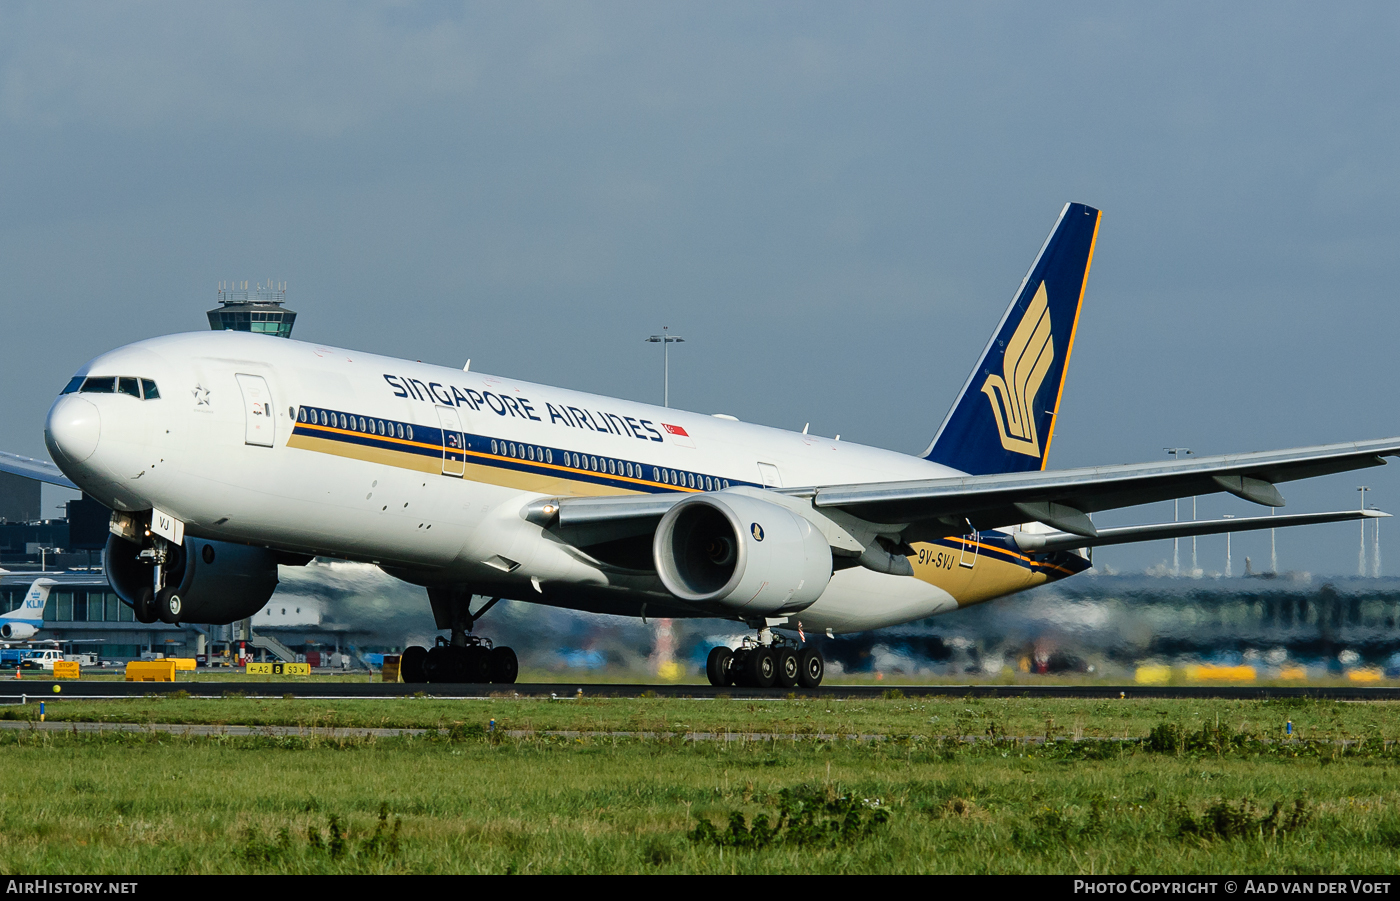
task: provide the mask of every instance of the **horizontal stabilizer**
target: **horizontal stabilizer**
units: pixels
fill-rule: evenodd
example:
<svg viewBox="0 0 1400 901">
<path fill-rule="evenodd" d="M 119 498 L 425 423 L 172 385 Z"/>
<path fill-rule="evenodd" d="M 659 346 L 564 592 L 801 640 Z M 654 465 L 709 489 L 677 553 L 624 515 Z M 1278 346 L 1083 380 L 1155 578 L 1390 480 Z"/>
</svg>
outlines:
<svg viewBox="0 0 1400 901">
<path fill-rule="evenodd" d="M 1350 510 L 1335 512 L 1223 519 L 1099 529 L 1097 536 L 1089 537 L 1063 532 L 1041 534 L 1022 532 L 1013 533 L 1014 539 L 1022 551 L 1035 553 L 1204 535 L 1349 521 L 1386 517 L 1390 514 L 1372 510 Z"/>
</svg>

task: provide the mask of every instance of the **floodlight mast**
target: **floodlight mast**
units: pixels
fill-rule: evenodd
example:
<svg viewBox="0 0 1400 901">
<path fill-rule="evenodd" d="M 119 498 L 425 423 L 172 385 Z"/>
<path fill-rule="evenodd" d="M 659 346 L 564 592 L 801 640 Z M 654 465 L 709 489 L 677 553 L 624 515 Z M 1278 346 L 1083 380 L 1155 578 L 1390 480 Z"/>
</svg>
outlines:
<svg viewBox="0 0 1400 901">
<path fill-rule="evenodd" d="M 1359 553 L 1358 560 L 1358 576 L 1363 577 L 1366 575 L 1365 546 L 1365 534 L 1366 530 L 1365 525 L 1366 522 L 1364 518 L 1361 521 L 1361 527 Z M 1361 498 L 1360 509 L 1366 510 L 1365 493 L 1370 490 L 1369 486 L 1358 486 L 1356 490 L 1360 492 Z"/>
<path fill-rule="evenodd" d="M 686 340 L 680 336 L 668 334 L 668 326 L 663 326 L 663 334 L 649 336 L 645 341 L 649 343 L 663 343 L 663 406 L 669 408 L 669 344 L 674 343 L 682 343 Z"/>
<path fill-rule="evenodd" d="M 1230 531 L 1225 532 L 1226 540 L 1226 556 L 1225 577 L 1228 578 L 1232 577 L 1231 537 L 1233 537 Z M 1236 517 L 1232 514 L 1223 514 L 1223 519 L 1232 519 Z"/>
<path fill-rule="evenodd" d="M 1192 455 L 1191 449 L 1183 447 L 1168 447 L 1163 450 L 1177 460 L 1184 455 Z M 1173 576 L 1179 576 L 1179 538 L 1173 538 Z M 1179 497 L 1174 500 L 1174 523 L 1179 522 Z M 1194 518 L 1194 503 L 1193 499 L 1193 520 Z M 1193 552 L 1193 569 L 1195 563 Z"/>
</svg>

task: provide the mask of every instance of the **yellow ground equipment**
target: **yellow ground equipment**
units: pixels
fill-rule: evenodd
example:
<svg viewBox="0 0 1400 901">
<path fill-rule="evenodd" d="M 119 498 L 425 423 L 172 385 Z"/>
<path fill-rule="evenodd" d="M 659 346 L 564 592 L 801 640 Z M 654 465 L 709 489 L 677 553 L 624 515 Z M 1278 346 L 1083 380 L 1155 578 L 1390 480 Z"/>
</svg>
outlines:
<svg viewBox="0 0 1400 901">
<path fill-rule="evenodd" d="M 176 665 L 173 659 L 163 659 L 151 661 L 132 661 L 127 664 L 125 674 L 125 681 L 142 682 L 175 682 Z"/>
</svg>

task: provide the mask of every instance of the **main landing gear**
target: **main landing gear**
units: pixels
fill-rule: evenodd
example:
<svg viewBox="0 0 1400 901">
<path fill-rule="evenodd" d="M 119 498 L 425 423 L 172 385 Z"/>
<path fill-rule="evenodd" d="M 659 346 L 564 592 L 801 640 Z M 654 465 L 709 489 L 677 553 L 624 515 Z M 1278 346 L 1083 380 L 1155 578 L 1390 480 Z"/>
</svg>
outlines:
<svg viewBox="0 0 1400 901">
<path fill-rule="evenodd" d="M 713 648 L 707 659 L 706 672 L 710 684 L 717 687 L 729 685 L 754 688 L 769 688 L 773 687 L 814 689 L 819 686 L 824 675 L 824 660 L 818 649 L 799 646 L 789 638 L 774 636 L 769 629 L 763 628 L 756 639 L 746 637 L 740 648 L 733 650 L 723 646 Z"/>
<path fill-rule="evenodd" d="M 468 634 L 476 621 L 501 599 L 493 598 L 473 615 L 469 609 L 471 593 L 458 585 L 444 588 L 429 587 L 428 591 L 436 615 L 441 611 L 448 614 L 452 638 L 437 637 L 431 649 L 415 646 L 406 648 L 400 658 L 400 674 L 405 683 L 484 683 L 513 684 L 518 676 L 518 658 L 510 647 L 497 647 L 488 639 Z"/>
</svg>

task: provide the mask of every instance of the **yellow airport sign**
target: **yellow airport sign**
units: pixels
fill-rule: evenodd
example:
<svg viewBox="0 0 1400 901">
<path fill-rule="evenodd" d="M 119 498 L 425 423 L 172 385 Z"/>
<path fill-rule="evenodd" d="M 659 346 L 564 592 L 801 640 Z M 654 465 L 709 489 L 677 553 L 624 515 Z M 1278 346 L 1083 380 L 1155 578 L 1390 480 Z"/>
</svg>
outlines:
<svg viewBox="0 0 1400 901">
<path fill-rule="evenodd" d="M 261 663 L 251 662 L 246 665 L 245 673 L 249 675 L 292 675 L 307 676 L 311 675 L 311 668 L 309 663 L 295 663 L 269 662 Z"/>
<path fill-rule="evenodd" d="M 54 664 L 53 674 L 55 679 L 76 679 L 80 677 L 80 665 L 75 661 L 56 661 Z"/>
</svg>

